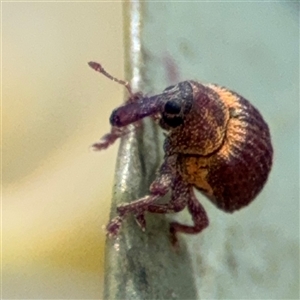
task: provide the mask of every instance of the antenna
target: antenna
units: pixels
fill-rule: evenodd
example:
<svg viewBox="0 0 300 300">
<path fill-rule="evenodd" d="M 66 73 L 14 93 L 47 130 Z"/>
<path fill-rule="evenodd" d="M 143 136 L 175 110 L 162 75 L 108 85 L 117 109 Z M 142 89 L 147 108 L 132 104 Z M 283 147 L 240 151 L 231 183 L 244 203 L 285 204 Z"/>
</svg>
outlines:
<svg viewBox="0 0 300 300">
<path fill-rule="evenodd" d="M 131 97 L 132 96 L 133 96 L 132 90 L 130 85 L 129 82 L 122 80 L 116 78 L 111 75 L 106 71 L 105 70 L 99 63 L 95 62 L 88 62 L 88 65 L 93 69 L 98 72 L 103 74 L 105 76 L 111 80 L 116 82 L 120 84 L 125 86 L 128 91 Z"/>
</svg>

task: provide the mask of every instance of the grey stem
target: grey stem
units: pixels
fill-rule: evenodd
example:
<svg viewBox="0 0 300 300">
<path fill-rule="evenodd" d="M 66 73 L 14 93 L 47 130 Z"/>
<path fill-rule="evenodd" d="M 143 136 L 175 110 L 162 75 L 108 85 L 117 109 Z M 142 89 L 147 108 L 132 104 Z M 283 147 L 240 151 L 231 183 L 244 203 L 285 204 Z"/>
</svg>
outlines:
<svg viewBox="0 0 300 300">
<path fill-rule="evenodd" d="M 146 218 L 147 224 L 146 231 L 143 233 L 130 215 L 124 222 L 119 237 L 115 240 L 107 239 L 105 255 L 105 274 L 104 299 L 110 300 L 115 299 L 198 299 L 192 272 L 192 263 L 184 240 L 180 240 L 180 250 L 176 251 L 172 248 L 169 238 L 169 221 L 165 216 L 148 214 Z M 145 120 L 142 126 L 137 129 L 132 128 L 131 132 L 122 139 L 118 155 L 112 203 L 111 217 L 116 216 L 116 206 L 121 203 L 125 203 L 139 198 L 149 193 L 149 186 L 155 177 L 155 173 L 162 161 L 162 139 L 160 130 L 152 120 Z M 141 41 L 143 33 L 143 17 L 142 2 L 138 1 L 124 2 L 125 69 L 127 78 L 132 78 L 131 85 L 134 91 L 141 90 L 145 82 L 142 70 L 144 64 Z"/>
</svg>

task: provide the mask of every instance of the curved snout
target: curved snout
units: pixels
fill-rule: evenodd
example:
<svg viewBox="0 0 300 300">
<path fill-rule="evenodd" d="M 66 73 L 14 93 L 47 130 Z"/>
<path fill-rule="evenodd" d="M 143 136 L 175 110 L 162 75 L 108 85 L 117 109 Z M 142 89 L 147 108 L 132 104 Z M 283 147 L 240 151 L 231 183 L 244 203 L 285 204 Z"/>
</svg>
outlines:
<svg viewBox="0 0 300 300">
<path fill-rule="evenodd" d="M 159 112 L 160 110 L 159 99 L 156 95 L 152 97 L 147 97 L 143 98 L 137 102 L 128 103 L 115 109 L 112 113 L 110 117 L 110 122 L 112 126 L 121 127 L 128 125 L 144 118 L 150 116 Z"/>
</svg>

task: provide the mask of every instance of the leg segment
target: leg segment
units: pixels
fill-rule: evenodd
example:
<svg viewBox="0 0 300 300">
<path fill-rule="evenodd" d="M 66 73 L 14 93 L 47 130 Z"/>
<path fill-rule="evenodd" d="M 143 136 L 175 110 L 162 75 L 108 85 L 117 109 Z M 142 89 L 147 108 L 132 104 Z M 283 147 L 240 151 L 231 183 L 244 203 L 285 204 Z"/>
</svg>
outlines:
<svg viewBox="0 0 300 300">
<path fill-rule="evenodd" d="M 180 211 L 184 209 L 187 204 L 188 209 L 192 217 L 194 224 L 193 226 L 185 225 L 181 224 L 177 222 L 172 222 L 170 225 L 171 240 L 173 245 L 176 246 L 178 245 L 177 232 L 181 232 L 189 234 L 196 234 L 198 233 L 208 226 L 209 222 L 207 215 L 202 205 L 198 201 L 193 192 L 192 186 L 184 182 L 181 177 L 177 176 L 174 181 L 172 185 L 172 196 L 170 202 L 166 204 L 149 204 L 146 210 L 147 212 L 164 214 L 171 213 L 175 213 Z M 145 225 L 144 212 L 142 214 L 137 216 L 137 220 L 143 230 Z"/>
<path fill-rule="evenodd" d="M 112 125 L 111 130 L 108 134 L 106 134 L 97 142 L 92 145 L 93 150 L 98 151 L 104 150 L 114 143 L 117 139 L 129 133 L 129 129 L 127 126 L 125 127 L 120 128 L 113 126 Z"/>
<path fill-rule="evenodd" d="M 197 201 L 191 186 L 190 191 L 190 195 L 188 201 L 187 200 L 188 209 L 192 217 L 193 223 L 194 221 L 194 226 L 190 226 L 181 224 L 177 222 L 172 222 L 170 225 L 170 229 L 171 237 L 173 245 L 174 245 L 178 244 L 177 233 L 180 232 L 188 234 L 196 234 L 200 232 L 209 225 L 209 220 L 205 211 L 203 207 L 198 200 Z"/>
<path fill-rule="evenodd" d="M 145 223 L 144 215 L 143 213 L 145 209 L 144 207 L 148 207 L 148 203 L 151 203 L 155 201 L 161 197 L 161 195 L 150 195 L 139 199 L 127 204 L 121 205 L 117 207 L 118 216 L 112 219 L 109 223 L 106 228 L 108 236 L 112 237 L 116 237 L 118 234 L 120 230 L 123 221 L 127 215 L 131 212 L 135 214 L 136 215 L 136 219 L 138 223 L 142 228 L 144 230 L 146 224 Z"/>
<path fill-rule="evenodd" d="M 173 181 L 171 187 L 172 185 L 172 193 L 171 198 L 169 203 L 165 204 L 149 204 L 146 210 L 149 212 L 154 213 L 168 214 L 166 213 L 175 213 L 180 211 L 184 209 L 187 203 L 189 191 L 189 186 L 185 183 L 183 182 L 181 177 L 178 174 Z"/>
<path fill-rule="evenodd" d="M 150 195 L 144 197 L 127 204 L 124 204 L 117 207 L 118 216 L 111 220 L 107 227 L 107 234 L 112 237 L 114 237 L 118 235 L 121 225 L 124 219 L 129 213 L 133 213 L 139 226 L 144 230 L 146 225 L 145 217 L 144 216 L 145 212 L 158 213 L 165 214 L 178 212 L 184 209 L 187 204 L 194 223 L 194 226 L 184 225 L 177 222 L 172 222 L 170 225 L 170 230 L 172 242 L 175 247 L 178 243 L 177 236 L 177 232 L 192 234 L 198 233 L 208 226 L 209 221 L 203 206 L 198 201 L 195 196 L 191 185 L 184 182 L 180 176 L 176 174 L 175 166 L 176 160 L 176 156 L 171 157 L 167 158 L 161 167 L 160 174 L 150 187 Z M 172 194 L 170 202 L 166 204 L 155 204 L 156 201 L 167 193 L 172 188 Z"/>
<path fill-rule="evenodd" d="M 117 235 L 120 229 L 122 222 L 126 216 L 130 213 L 134 214 L 139 225 L 144 229 L 145 225 L 144 213 L 150 205 L 166 194 L 172 186 L 172 181 L 174 177 L 175 168 L 174 167 L 176 162 L 177 156 L 173 156 L 167 158 L 160 168 L 159 175 L 150 187 L 150 195 L 146 196 L 142 198 L 126 204 L 123 204 L 117 207 L 118 216 L 111 220 L 107 227 L 107 231 L 108 235 L 113 237 Z"/>
<path fill-rule="evenodd" d="M 158 213 L 162 214 L 175 213 L 180 211 L 184 209 L 187 203 L 187 199 L 186 194 L 188 191 L 186 184 L 184 184 L 180 176 L 177 176 L 172 183 L 172 194 L 170 202 L 165 204 L 154 204 L 150 203 L 144 210 L 135 215 L 136 221 L 144 232 L 146 224 L 145 217 L 145 212 Z M 151 190 L 158 189 L 154 184 L 151 186 Z"/>
</svg>

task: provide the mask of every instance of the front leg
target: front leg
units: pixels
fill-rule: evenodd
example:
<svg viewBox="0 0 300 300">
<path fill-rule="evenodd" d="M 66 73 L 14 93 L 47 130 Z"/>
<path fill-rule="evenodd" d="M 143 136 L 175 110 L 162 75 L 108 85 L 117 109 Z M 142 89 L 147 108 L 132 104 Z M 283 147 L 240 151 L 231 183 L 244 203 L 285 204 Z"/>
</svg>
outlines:
<svg viewBox="0 0 300 300">
<path fill-rule="evenodd" d="M 129 133 L 129 129 L 128 126 L 122 127 L 120 128 L 115 126 L 111 126 L 111 131 L 103 136 L 100 140 L 92 145 L 92 149 L 96 151 L 100 151 L 106 149 L 110 146 L 119 138 Z"/>
<path fill-rule="evenodd" d="M 166 158 L 160 169 L 159 174 L 155 181 L 151 184 L 150 189 L 150 194 L 144 197 L 129 203 L 118 205 L 117 210 L 118 216 L 112 219 L 107 226 L 107 234 L 111 237 L 116 237 L 118 234 L 122 223 L 126 216 L 130 213 L 134 214 L 140 226 L 144 229 L 145 225 L 144 212 L 147 211 L 149 206 L 165 195 L 170 190 L 172 186 L 172 182 L 176 173 L 175 164 L 176 166 L 177 156 L 174 156 Z"/>
</svg>

